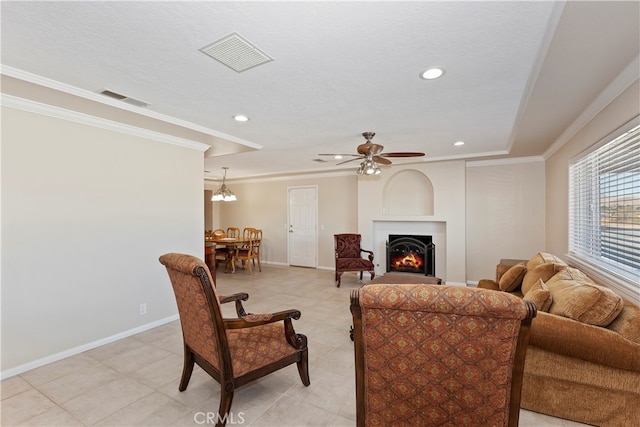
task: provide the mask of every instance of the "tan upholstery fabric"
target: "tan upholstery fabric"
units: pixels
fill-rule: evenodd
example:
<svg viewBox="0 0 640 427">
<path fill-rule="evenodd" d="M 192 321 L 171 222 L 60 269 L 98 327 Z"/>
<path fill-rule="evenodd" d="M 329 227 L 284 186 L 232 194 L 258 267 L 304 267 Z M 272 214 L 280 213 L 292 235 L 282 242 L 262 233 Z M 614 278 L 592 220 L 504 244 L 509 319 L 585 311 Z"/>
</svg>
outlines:
<svg viewBox="0 0 640 427">
<path fill-rule="evenodd" d="M 541 278 L 545 283 L 557 273 L 566 267 L 566 264 L 560 263 L 544 263 L 536 266 L 527 271 L 523 279 L 521 288 L 523 294 L 529 293 L 528 292 Z"/>
<path fill-rule="evenodd" d="M 539 265 L 549 263 L 554 263 L 566 265 L 566 263 L 556 256 L 552 254 L 548 253 L 540 252 L 530 259 L 527 263 L 527 270 L 530 270 Z"/>
<path fill-rule="evenodd" d="M 521 286 L 524 277 L 527 270 L 525 263 L 520 263 L 511 267 L 501 276 L 499 280 L 499 284 L 500 290 L 504 291 L 509 292 L 513 291 Z"/>
<path fill-rule="evenodd" d="M 629 301 L 625 301 L 622 311 L 620 313 L 612 323 L 608 325 L 608 329 L 616 332 L 628 340 L 640 344 L 640 307 L 636 306 Z"/>
<path fill-rule="evenodd" d="M 613 291 L 605 287 L 597 285 L 583 273 L 575 268 L 567 267 L 552 277 L 546 284 L 551 292 L 553 300 L 549 313 L 570 318 L 585 323 L 597 326 L 607 326 L 619 315 L 623 307 L 623 299 Z"/>
<path fill-rule="evenodd" d="M 552 303 L 552 299 L 551 292 L 545 284 L 542 279 L 538 279 L 538 283 L 537 281 L 524 296 L 523 299 L 531 301 L 535 304 L 538 310 L 541 311 L 548 312 L 550 307 Z"/>
</svg>

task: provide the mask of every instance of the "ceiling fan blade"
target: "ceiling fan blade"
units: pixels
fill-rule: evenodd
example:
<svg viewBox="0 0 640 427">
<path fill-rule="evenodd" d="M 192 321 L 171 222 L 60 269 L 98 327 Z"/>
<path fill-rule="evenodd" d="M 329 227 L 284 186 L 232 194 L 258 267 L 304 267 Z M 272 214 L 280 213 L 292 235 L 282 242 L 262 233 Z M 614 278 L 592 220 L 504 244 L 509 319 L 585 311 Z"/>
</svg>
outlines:
<svg viewBox="0 0 640 427">
<path fill-rule="evenodd" d="M 337 165 L 341 165 L 355 160 L 359 160 L 363 158 L 363 157 L 358 156 L 358 157 L 341 162 L 336 164 Z"/>
<path fill-rule="evenodd" d="M 387 165 L 389 165 L 393 163 L 389 160 L 383 157 L 379 156 L 374 156 L 373 159 L 376 162 L 380 164 Z"/>
<path fill-rule="evenodd" d="M 381 145 L 368 142 L 363 144 L 362 144 L 357 147 L 357 151 L 359 154 L 368 155 L 366 154 L 375 155 L 379 154 L 383 151 L 384 147 Z"/>
<path fill-rule="evenodd" d="M 392 152 L 390 153 L 386 153 L 380 154 L 380 156 L 387 157 L 418 157 L 425 156 L 425 153 L 417 152 Z"/>
</svg>

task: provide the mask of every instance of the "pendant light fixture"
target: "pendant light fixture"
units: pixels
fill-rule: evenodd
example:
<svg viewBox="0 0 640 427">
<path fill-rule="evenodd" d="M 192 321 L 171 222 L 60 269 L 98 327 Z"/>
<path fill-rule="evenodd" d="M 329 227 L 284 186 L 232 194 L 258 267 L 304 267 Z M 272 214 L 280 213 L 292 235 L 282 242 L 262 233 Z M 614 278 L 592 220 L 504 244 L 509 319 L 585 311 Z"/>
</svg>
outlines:
<svg viewBox="0 0 640 427">
<path fill-rule="evenodd" d="M 229 190 L 225 184 L 226 174 L 228 167 L 223 167 L 224 171 L 223 181 L 222 185 L 213 195 L 211 201 L 236 201 L 237 199 L 234 193 Z"/>
</svg>

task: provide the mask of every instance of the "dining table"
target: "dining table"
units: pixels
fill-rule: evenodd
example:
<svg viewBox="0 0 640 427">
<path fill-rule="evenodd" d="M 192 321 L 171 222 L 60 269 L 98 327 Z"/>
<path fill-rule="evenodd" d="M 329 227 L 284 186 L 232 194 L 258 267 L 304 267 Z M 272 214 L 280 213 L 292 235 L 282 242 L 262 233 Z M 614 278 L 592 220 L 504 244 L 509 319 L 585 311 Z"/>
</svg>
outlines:
<svg viewBox="0 0 640 427">
<path fill-rule="evenodd" d="M 221 237 L 215 238 L 209 241 L 214 243 L 217 245 L 225 246 L 228 252 L 227 256 L 227 260 L 225 266 L 225 272 L 229 271 L 235 272 L 235 267 L 233 264 L 233 253 L 237 247 L 247 244 L 251 241 L 247 238 L 239 237 Z"/>
</svg>

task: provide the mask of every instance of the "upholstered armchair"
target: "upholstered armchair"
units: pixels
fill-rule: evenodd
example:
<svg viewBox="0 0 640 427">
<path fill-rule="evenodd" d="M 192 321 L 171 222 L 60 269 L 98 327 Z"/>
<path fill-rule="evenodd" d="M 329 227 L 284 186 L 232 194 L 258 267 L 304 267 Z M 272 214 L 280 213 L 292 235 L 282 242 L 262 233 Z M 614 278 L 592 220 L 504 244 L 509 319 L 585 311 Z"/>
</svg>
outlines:
<svg viewBox="0 0 640 427">
<path fill-rule="evenodd" d="M 360 272 L 360 279 L 362 280 L 364 271 L 369 272 L 372 280 L 375 276 L 373 260 L 374 256 L 373 252 L 361 248 L 361 234 L 336 234 L 334 237 L 335 261 L 335 276 L 336 286 L 340 288 L 341 282 L 341 277 L 344 272 Z M 368 259 L 362 258 L 363 252 L 368 254 Z"/>
<path fill-rule="evenodd" d="M 354 323 L 355 343 L 357 426 L 517 426 L 518 422 L 524 363 L 531 321 L 536 314 L 535 304 L 510 294 L 482 289 L 440 285 L 403 285 L 373 284 L 351 292 L 351 308 Z"/>
<path fill-rule="evenodd" d="M 309 386 L 307 337 L 294 331 L 292 320 L 300 318 L 301 313 L 295 309 L 269 314 L 246 314 L 242 302 L 249 298 L 245 292 L 224 297 L 218 295 L 208 268 L 200 259 L 189 255 L 171 253 L 160 256 L 160 261 L 167 269 L 176 298 L 183 333 L 184 353 L 184 366 L 179 388 L 181 392 L 187 388 L 195 362 L 221 385 L 221 397 L 216 426 L 224 426 L 231 407 L 235 389 L 252 381 L 296 362 L 299 375 L 304 385 Z M 221 303 L 235 302 L 237 318 L 228 319 L 222 318 Z"/>
</svg>

